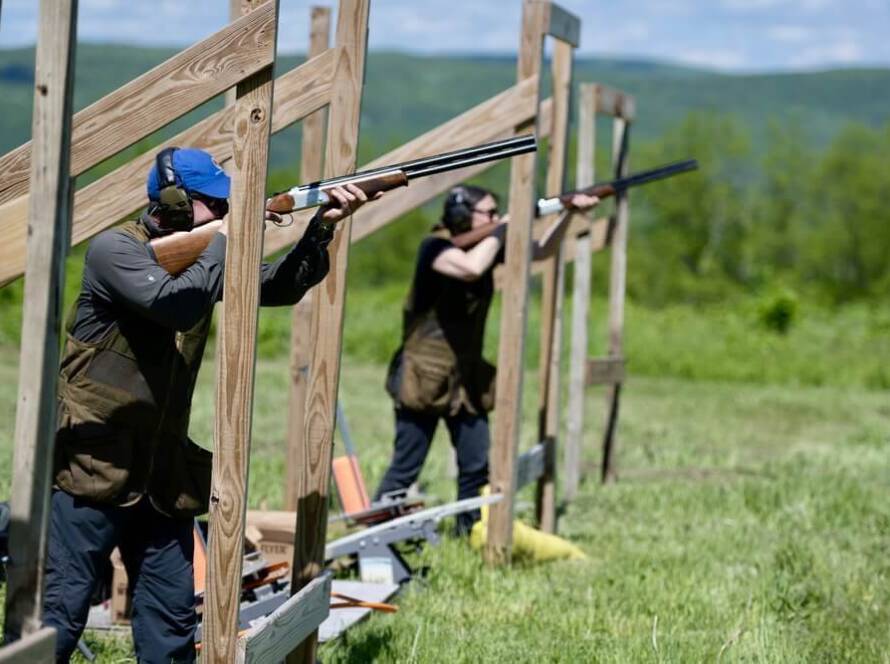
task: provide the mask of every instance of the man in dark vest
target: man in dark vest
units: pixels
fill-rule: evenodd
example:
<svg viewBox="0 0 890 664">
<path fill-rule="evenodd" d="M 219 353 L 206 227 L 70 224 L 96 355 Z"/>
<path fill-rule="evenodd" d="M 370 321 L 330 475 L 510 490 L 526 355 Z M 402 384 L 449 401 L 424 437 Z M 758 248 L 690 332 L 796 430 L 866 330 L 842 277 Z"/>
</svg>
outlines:
<svg viewBox="0 0 890 664">
<path fill-rule="evenodd" d="M 445 420 L 458 459 L 457 499 L 473 498 L 488 481 L 488 455 L 490 440 L 487 413 L 494 408 L 495 368 L 482 356 L 485 322 L 494 291 L 494 267 L 504 260 L 503 245 L 508 224 L 501 223 L 495 231 L 470 249 L 460 249 L 449 238 L 485 225 L 508 221 L 499 216 L 497 195 L 478 186 L 460 185 L 452 189 L 445 200 L 442 220 L 420 244 L 412 286 L 404 306 L 402 344 L 391 361 L 387 381 L 387 390 L 395 402 L 396 429 L 392 461 L 374 497 L 377 501 L 386 493 L 409 487 L 419 476 L 440 417 Z M 565 233 L 570 215 L 564 213 L 533 246 L 535 258 L 552 254 Z M 457 532 L 465 535 L 479 518 L 479 511 L 458 515 Z M 593 208 L 600 199 L 577 193 L 570 206 L 581 212 Z"/>
<path fill-rule="evenodd" d="M 54 462 L 54 482 L 47 560 L 44 623 L 57 629 L 57 661 L 67 662 L 83 630 L 98 573 L 114 547 L 120 548 L 132 591 L 132 623 L 137 659 L 147 663 L 194 662 L 196 618 L 193 582 L 193 517 L 208 510 L 211 454 L 187 438 L 191 400 L 210 326 L 214 304 L 222 298 L 226 245 L 226 222 L 197 260 L 174 278 L 157 263 L 149 241 L 159 237 L 226 217 L 230 179 L 209 154 L 199 150 L 171 148 L 160 152 L 146 182 L 150 206 L 140 218 L 99 234 L 87 249 L 81 291 L 69 318 L 59 382 L 59 419 Z M 319 209 L 300 240 L 285 256 L 262 266 L 261 305 L 293 305 L 329 271 L 327 249 L 335 224 L 368 200 L 362 191 L 352 185 L 334 190 L 332 203 Z"/>
</svg>

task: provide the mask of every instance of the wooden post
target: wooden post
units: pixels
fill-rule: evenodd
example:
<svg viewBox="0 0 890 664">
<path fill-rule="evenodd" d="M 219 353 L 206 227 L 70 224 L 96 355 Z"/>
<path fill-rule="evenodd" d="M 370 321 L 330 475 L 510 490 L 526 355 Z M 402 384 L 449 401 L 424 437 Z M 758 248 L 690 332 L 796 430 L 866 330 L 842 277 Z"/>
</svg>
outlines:
<svg viewBox="0 0 890 664">
<path fill-rule="evenodd" d="M 531 250 L 531 228 L 535 213 L 534 207 L 536 154 L 532 153 L 513 158 L 511 165 L 511 179 L 509 201 L 511 220 L 506 246 L 505 282 L 499 344 L 497 390 L 493 443 L 490 458 L 490 478 L 491 492 L 503 494 L 503 500 L 490 507 L 485 557 L 490 564 L 510 563 L 513 525 L 513 503 L 516 480 L 516 465 L 521 405 Z M 549 3 L 524 0 L 521 36 L 517 72 L 518 83 L 540 74 Z M 528 131 L 533 126 L 523 125 L 520 131 Z"/>
<path fill-rule="evenodd" d="M 297 509 L 297 489 L 300 453 L 304 432 L 308 374 L 313 344 L 311 334 L 312 307 L 313 295 L 311 291 L 293 308 L 290 363 L 290 374 L 291 380 L 288 413 L 285 508 L 289 512 Z M 307 183 L 323 177 L 325 108 L 306 117 L 302 124 L 302 136 L 300 180 Z M 310 43 L 307 60 L 329 49 L 331 8 L 314 6 L 311 11 Z"/>
<path fill-rule="evenodd" d="M 609 346 L 608 351 L 610 359 L 623 357 L 622 339 L 626 285 L 626 261 L 629 215 L 629 209 L 627 192 L 623 192 L 616 197 L 616 224 L 611 244 L 609 315 Z M 607 482 L 615 479 L 614 457 L 617 435 L 616 431 L 622 383 L 617 382 L 607 387 L 607 424 L 603 442 L 602 481 Z M 629 130 L 629 122 L 621 117 L 616 117 L 613 122 L 613 159 L 616 177 L 626 175 L 628 171 L 628 154 L 629 142 L 626 134 Z"/>
<path fill-rule="evenodd" d="M 560 420 L 559 414 L 560 366 L 564 270 L 563 251 L 564 242 L 560 242 L 555 253 L 544 265 L 542 294 L 539 370 L 539 440 L 544 446 L 544 470 L 536 485 L 536 514 L 540 530 L 551 533 L 556 532 L 556 459 Z M 565 191 L 565 171 L 568 143 L 568 130 L 571 98 L 573 45 L 556 40 L 552 60 L 553 92 L 553 124 L 550 136 L 546 196 L 555 196 Z M 551 216 L 545 223 L 554 221 L 555 216 Z"/>
<path fill-rule="evenodd" d="M 262 253 L 266 173 L 272 113 L 272 65 L 238 84 L 234 123 L 233 152 L 233 173 L 224 287 L 224 313 L 220 330 L 220 365 L 218 369 L 214 461 L 211 493 L 208 572 L 204 619 L 204 655 L 210 662 L 231 662 L 235 660 L 241 587 L 242 558 L 253 397 L 260 268 Z M 272 25 L 277 25 L 277 0 L 266 0 L 275 3 L 276 18 Z M 273 34 L 271 44 L 273 64 L 275 39 Z"/>
<path fill-rule="evenodd" d="M 568 502 L 576 496 L 580 479 L 581 445 L 583 425 L 584 395 L 588 337 L 588 316 L 590 307 L 592 232 L 578 236 L 575 246 L 572 317 L 572 330 L 569 370 L 569 391 L 567 433 L 564 457 L 564 497 Z M 594 183 L 596 100 L 596 84 L 583 84 L 579 86 L 578 139 L 576 177 L 576 188 L 583 188 Z"/>
<path fill-rule="evenodd" d="M 70 235 L 72 189 L 70 161 L 73 73 L 76 39 L 77 0 L 42 0 L 40 6 L 36 61 L 30 173 L 30 199 L 19 382 L 13 459 L 8 578 L 4 631 L 9 639 L 36 633 L 41 625 L 48 515 L 50 510 L 50 486 L 56 422 L 56 389 L 58 377 L 62 298 L 64 291 L 65 262 Z"/>
<path fill-rule="evenodd" d="M 329 250 L 331 259 L 330 272 L 317 288 L 312 321 L 312 336 L 315 346 L 310 367 L 304 434 L 298 463 L 297 500 L 294 555 L 291 592 L 296 593 L 316 577 L 323 568 L 336 405 L 338 390 L 351 218 L 341 223 Z M 341 0 L 338 15 L 335 47 L 338 51 L 328 122 L 325 167 L 325 177 L 347 174 L 355 170 L 366 50 L 369 0 Z M 317 643 L 317 629 L 288 658 L 289 664 L 314 662 Z"/>
</svg>

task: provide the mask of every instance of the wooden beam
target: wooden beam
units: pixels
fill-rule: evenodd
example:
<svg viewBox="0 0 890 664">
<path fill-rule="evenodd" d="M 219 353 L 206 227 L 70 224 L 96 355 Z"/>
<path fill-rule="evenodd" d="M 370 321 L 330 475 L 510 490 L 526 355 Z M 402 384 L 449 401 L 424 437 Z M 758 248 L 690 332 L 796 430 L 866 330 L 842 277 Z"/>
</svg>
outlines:
<svg viewBox="0 0 890 664">
<path fill-rule="evenodd" d="M 72 246 L 85 241 L 146 204 L 145 176 L 155 159 L 156 151 L 169 146 L 191 146 L 209 151 L 223 166 L 232 156 L 233 110 L 228 106 L 193 126 L 76 192 L 72 230 Z M 277 78 L 275 84 L 275 110 L 272 129 L 275 133 L 325 106 L 329 99 L 336 56 L 336 50 L 329 50 Z M 0 245 L 0 287 L 24 273 L 28 196 L 23 196 L 0 206 L 0 235 L 4 240 Z"/>
<path fill-rule="evenodd" d="M 143 138 L 234 85 L 240 80 L 272 64 L 272 55 L 270 46 L 274 46 L 274 13 L 266 6 L 219 31 L 102 98 L 75 115 L 72 126 L 71 176 L 76 176 Z M 0 158 L 0 204 L 27 193 L 31 145 L 27 143 Z"/>
<path fill-rule="evenodd" d="M 604 385 L 614 385 L 623 383 L 625 379 L 625 361 L 623 357 L 606 357 L 602 358 L 589 358 L 586 363 L 586 371 L 585 386 Z"/>
<path fill-rule="evenodd" d="M 53 454 L 56 429 L 56 411 L 62 304 L 71 210 L 71 186 L 70 169 L 73 74 L 76 42 L 77 0 L 41 0 L 35 71 L 35 89 L 32 124 L 33 156 L 29 163 L 34 205 L 30 205 L 27 246 L 28 268 L 25 281 L 19 383 L 14 440 L 8 575 L 4 632 L 11 638 L 40 632 L 43 603 L 44 574 Z M 40 643 L 53 642 L 46 635 Z"/>
<path fill-rule="evenodd" d="M 624 308 L 626 288 L 626 272 L 629 213 L 628 195 L 626 191 L 616 197 L 616 224 L 611 244 L 611 255 L 609 293 L 609 334 L 608 353 L 610 357 L 623 357 L 623 342 Z M 621 386 L 618 382 L 607 389 L 608 424 L 603 442 L 602 481 L 608 481 L 615 478 L 614 461 L 614 453 Z M 613 159 L 616 177 L 627 175 L 629 166 L 628 162 L 629 142 L 626 134 L 629 130 L 629 123 L 620 117 L 613 120 Z"/>
<path fill-rule="evenodd" d="M 545 464 L 546 444 L 542 442 L 537 444 L 527 451 L 517 457 L 516 465 L 517 471 L 516 491 L 537 480 L 545 473 Z"/>
<path fill-rule="evenodd" d="M 280 662 L 324 621 L 330 613 L 330 599 L 332 582 L 330 574 L 325 573 L 310 582 L 267 617 L 263 618 L 245 634 L 238 639 L 238 653 L 236 659 L 237 664 L 264 664 L 274 662 Z"/>
<path fill-rule="evenodd" d="M 598 84 L 588 84 L 596 87 L 596 112 L 604 114 L 630 122 L 634 120 L 635 116 L 635 98 L 632 96 L 619 90 Z"/>
<path fill-rule="evenodd" d="M 309 365 L 311 361 L 311 350 L 314 345 L 311 338 L 312 296 L 311 290 L 293 309 L 291 330 L 290 383 L 288 413 L 285 500 L 285 509 L 295 511 L 297 507 L 297 477 L 300 471 L 299 462 L 305 428 L 305 413 Z M 300 181 L 307 182 L 322 179 L 323 168 L 326 110 L 319 110 L 305 118 L 302 127 L 302 152 L 300 172 Z M 309 58 L 315 57 L 329 48 L 331 11 L 326 7 L 311 7 Z"/>
<path fill-rule="evenodd" d="M 536 517 L 540 530 L 550 533 L 556 533 L 556 459 L 560 420 L 559 415 L 560 369 L 564 270 L 562 240 L 555 253 L 543 263 L 543 277 L 539 366 L 538 438 L 544 444 L 544 471 L 539 478 L 536 490 Z M 569 43 L 557 40 L 552 57 L 552 71 L 554 110 L 553 131 L 550 136 L 546 188 L 546 197 L 559 195 L 567 189 L 565 175 L 567 158 L 572 79 L 572 64 L 573 46 Z M 540 220 L 546 223 L 555 221 L 556 215 Z"/>
<path fill-rule="evenodd" d="M 591 272 L 592 234 L 588 233 L 577 237 L 574 243 L 574 269 L 568 403 L 566 444 L 564 454 L 564 497 L 567 502 L 573 500 L 577 494 L 580 480 L 581 446 L 583 425 L 585 370 L 588 341 L 588 324 L 592 276 Z M 580 189 L 595 183 L 595 135 L 597 86 L 588 84 L 580 84 L 578 98 L 578 139 L 575 186 Z"/>
<path fill-rule="evenodd" d="M 52 664 L 55 660 L 55 650 L 56 632 L 54 628 L 44 627 L 16 641 L 0 647 L 0 664 Z"/>
<path fill-rule="evenodd" d="M 328 250 L 331 258 L 330 272 L 317 288 L 312 321 L 312 332 L 315 346 L 309 373 L 309 388 L 306 410 L 306 426 L 299 465 L 302 470 L 298 478 L 295 532 L 299 534 L 295 543 L 291 590 L 296 593 L 320 573 L 323 567 L 327 524 L 327 501 L 330 485 L 336 401 L 338 392 L 351 218 L 343 222 Z M 330 177 L 351 173 L 355 169 L 366 53 L 369 0 L 341 0 L 338 15 L 336 41 L 339 51 L 329 112 L 324 175 Z M 317 643 L 316 630 L 288 658 L 289 664 L 314 662 Z"/>
<path fill-rule="evenodd" d="M 576 48 L 580 45 L 581 23 L 580 19 L 575 15 L 555 3 L 549 2 L 549 24 L 547 30 L 547 34 L 561 41 L 566 44 Z"/>
<path fill-rule="evenodd" d="M 235 658 L 239 620 L 244 531 L 250 446 L 263 236 L 263 226 L 257 222 L 265 213 L 265 191 L 272 112 L 273 70 L 270 66 L 239 83 L 234 113 L 232 184 L 223 293 L 223 312 L 220 329 L 213 467 L 209 519 L 208 564 L 203 627 L 204 656 L 213 662 L 232 662 Z M 268 47 L 270 60 L 274 63 L 278 0 L 268 0 L 246 16 L 271 9 L 273 29 Z"/>
<path fill-rule="evenodd" d="M 512 159 L 509 203 L 511 229 L 506 241 L 505 283 L 499 340 L 497 389 L 493 444 L 490 456 L 490 491 L 503 495 L 503 500 L 490 509 L 485 555 L 487 561 L 492 564 L 510 563 L 512 547 L 513 501 L 516 482 L 516 464 L 524 372 L 523 368 L 531 251 L 531 229 L 535 211 L 535 182 L 536 154 L 532 153 Z M 540 77 L 548 5 L 529 0 L 523 2 L 523 14 L 517 73 L 517 82 Z M 522 130 L 532 129 L 534 125 L 528 124 Z"/>
</svg>

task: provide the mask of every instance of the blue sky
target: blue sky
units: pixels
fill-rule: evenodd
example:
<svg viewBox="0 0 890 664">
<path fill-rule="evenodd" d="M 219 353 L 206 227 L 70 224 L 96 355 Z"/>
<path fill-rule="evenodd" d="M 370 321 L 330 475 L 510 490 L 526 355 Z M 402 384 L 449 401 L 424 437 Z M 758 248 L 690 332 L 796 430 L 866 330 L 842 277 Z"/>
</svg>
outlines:
<svg viewBox="0 0 890 664">
<path fill-rule="evenodd" d="M 729 71 L 802 70 L 857 66 L 890 67 L 890 0 L 561 0 L 560 4 L 583 19 L 581 55 L 659 59 Z M 427 53 L 515 53 L 521 0 L 371 0 L 370 48 Z M 187 45 L 207 35 L 225 24 L 229 0 L 80 0 L 79 39 L 150 45 Z M 38 0 L 0 0 L 0 47 L 20 46 L 34 41 Z M 308 9 L 311 4 L 336 5 L 335 0 L 314 3 L 302 0 L 281 0 L 280 50 L 288 52 L 305 50 L 308 28 Z"/>
</svg>

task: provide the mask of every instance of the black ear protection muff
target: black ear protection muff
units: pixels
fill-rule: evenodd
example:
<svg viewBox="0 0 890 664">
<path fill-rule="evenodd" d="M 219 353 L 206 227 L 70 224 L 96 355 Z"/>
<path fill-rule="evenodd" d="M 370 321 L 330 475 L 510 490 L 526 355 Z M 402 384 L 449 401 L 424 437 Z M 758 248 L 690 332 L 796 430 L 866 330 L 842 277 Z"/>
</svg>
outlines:
<svg viewBox="0 0 890 664">
<path fill-rule="evenodd" d="M 163 150 L 156 155 L 156 167 L 158 175 L 159 195 L 157 207 L 163 216 L 164 226 L 179 231 L 190 231 L 194 225 L 192 200 L 187 190 L 178 184 L 173 162 L 173 155 L 177 148 L 171 147 Z"/>
<path fill-rule="evenodd" d="M 451 190 L 445 202 L 442 222 L 453 236 L 470 230 L 472 226 L 473 207 L 470 202 L 468 192 L 464 187 L 459 185 Z"/>
</svg>

